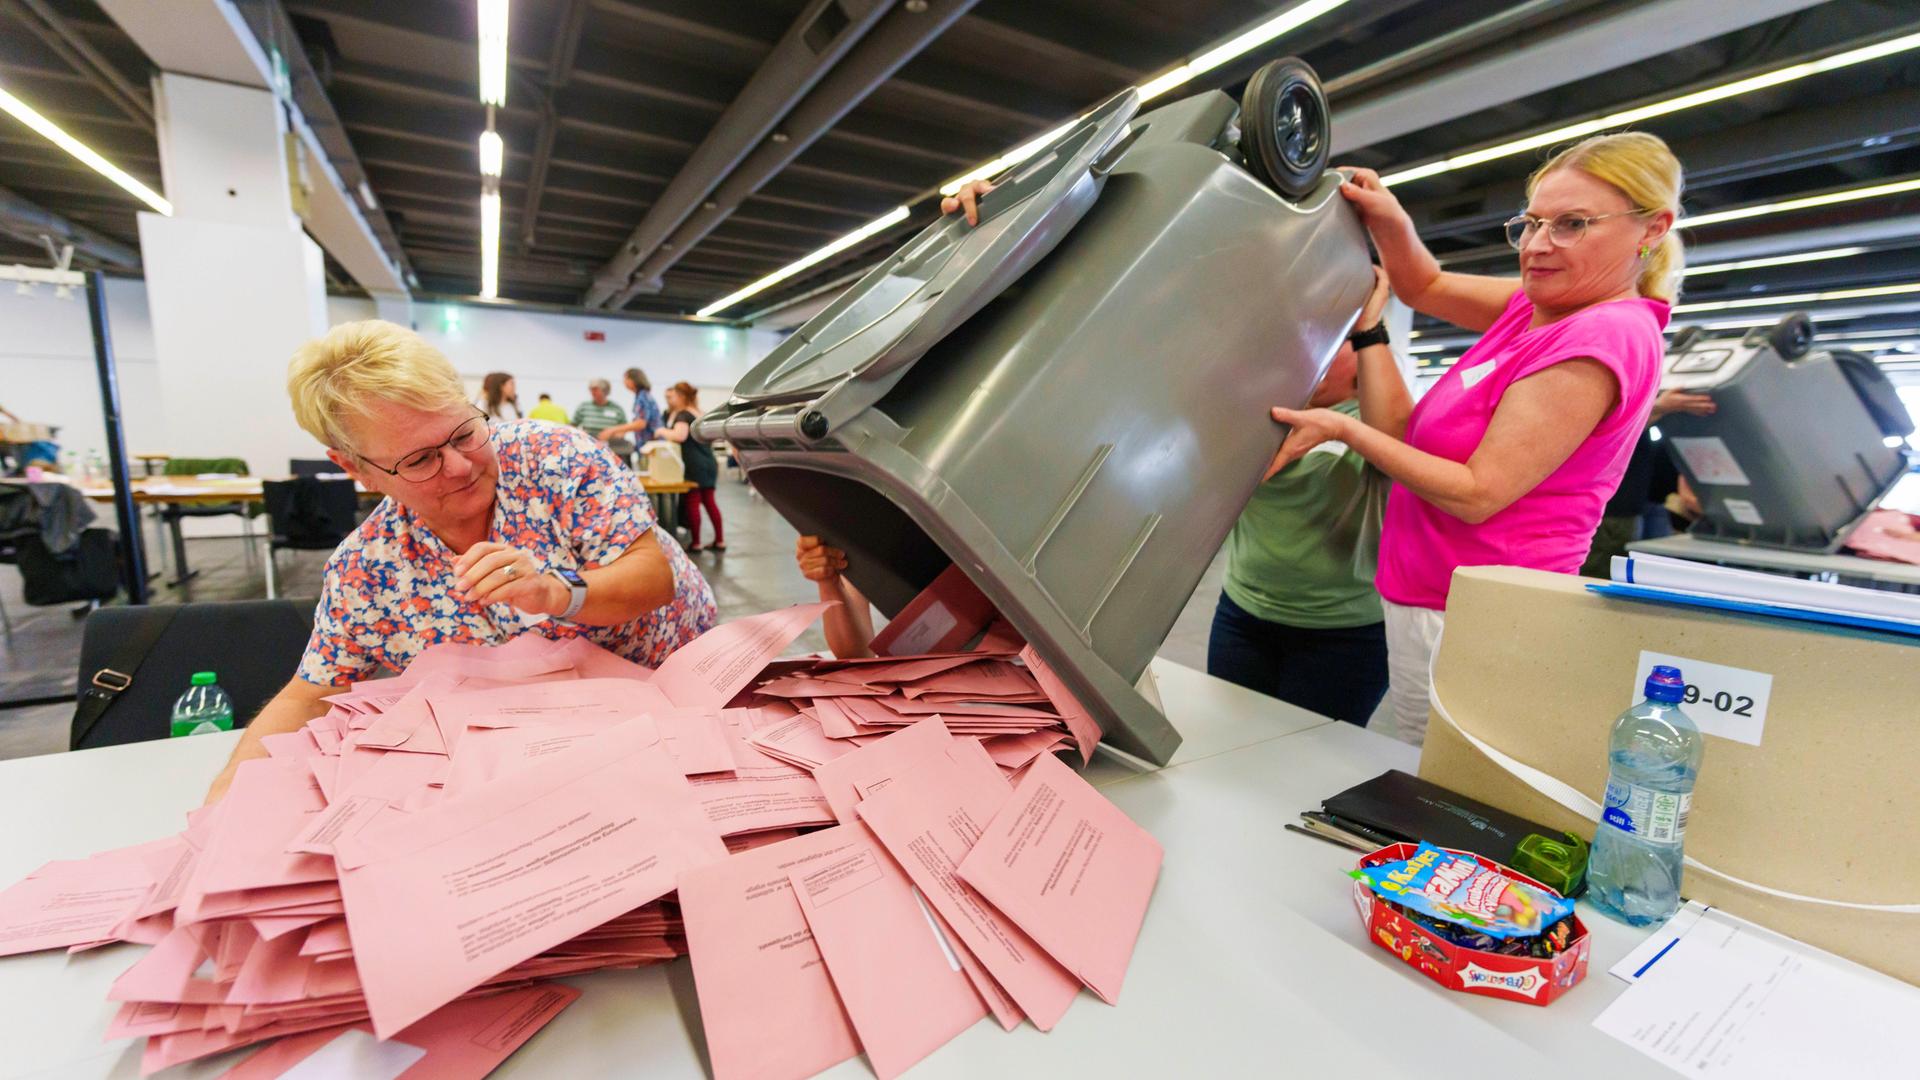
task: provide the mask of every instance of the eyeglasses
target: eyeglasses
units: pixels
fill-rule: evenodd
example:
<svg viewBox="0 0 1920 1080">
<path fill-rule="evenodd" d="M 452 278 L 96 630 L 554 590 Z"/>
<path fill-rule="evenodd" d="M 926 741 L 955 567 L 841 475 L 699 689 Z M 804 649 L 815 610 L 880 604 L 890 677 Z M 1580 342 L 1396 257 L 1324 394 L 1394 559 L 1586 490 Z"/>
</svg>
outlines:
<svg viewBox="0 0 1920 1080">
<path fill-rule="evenodd" d="M 414 483 L 421 483 L 432 479 L 442 471 L 445 458 L 442 452 L 446 447 L 464 455 L 476 452 L 491 441 L 492 429 L 485 414 L 479 414 L 460 425 L 443 443 L 407 454 L 390 468 L 359 455 L 363 461 L 379 470 Z"/>
<path fill-rule="evenodd" d="M 1550 240 L 1554 246 L 1564 248 L 1574 246 L 1587 234 L 1589 226 L 1595 222 L 1617 217 L 1642 215 L 1650 212 L 1637 208 L 1629 211 L 1589 216 L 1582 216 L 1569 213 L 1559 215 L 1550 220 L 1522 213 L 1504 222 L 1505 234 L 1510 245 L 1517 250 L 1523 249 L 1540 227 L 1548 227 Z"/>
</svg>

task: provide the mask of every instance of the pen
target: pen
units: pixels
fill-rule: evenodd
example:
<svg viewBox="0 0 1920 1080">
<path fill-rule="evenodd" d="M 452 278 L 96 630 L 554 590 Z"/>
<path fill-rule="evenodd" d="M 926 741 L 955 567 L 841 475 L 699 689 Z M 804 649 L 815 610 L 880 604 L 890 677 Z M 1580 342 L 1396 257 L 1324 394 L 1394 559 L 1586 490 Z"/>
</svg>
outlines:
<svg viewBox="0 0 1920 1080">
<path fill-rule="evenodd" d="M 1354 843 L 1336 837 L 1327 833 L 1319 832 L 1290 823 L 1286 823 L 1284 827 L 1288 830 L 1349 850 L 1364 853 L 1368 853 L 1375 849 L 1369 846 Z"/>
</svg>

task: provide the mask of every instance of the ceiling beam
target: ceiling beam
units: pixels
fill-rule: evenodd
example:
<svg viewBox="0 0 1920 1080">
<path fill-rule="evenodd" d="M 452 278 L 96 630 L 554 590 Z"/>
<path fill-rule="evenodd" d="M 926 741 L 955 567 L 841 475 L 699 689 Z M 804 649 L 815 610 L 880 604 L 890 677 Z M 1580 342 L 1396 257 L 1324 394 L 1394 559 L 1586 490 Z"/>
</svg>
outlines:
<svg viewBox="0 0 1920 1080">
<path fill-rule="evenodd" d="M 147 97 L 62 16 L 42 0 L 0 0 L 0 10 L 40 38 L 45 45 L 132 119 L 151 129 L 154 122 L 153 108 Z"/>
<path fill-rule="evenodd" d="M 598 307 L 625 290 L 641 266 L 763 139 L 785 137 L 774 129 L 890 8 L 893 0 L 812 0 L 802 11 L 634 229 L 625 244 L 598 274 L 582 300 L 587 307 Z"/>
<path fill-rule="evenodd" d="M 28 240 L 47 234 L 58 244 L 72 244 L 76 253 L 92 261 L 123 269 L 138 270 L 141 264 L 137 250 L 44 209 L 4 188 L 0 188 L 0 228 Z"/>
<path fill-rule="evenodd" d="M 856 106 L 976 4 L 976 0 L 931 0 L 918 11 L 897 7 L 851 51 L 791 112 L 780 128 L 789 138 L 784 142 L 764 142 L 747 155 L 657 249 L 640 262 L 629 285 L 616 295 L 610 306 L 619 307 L 638 293 L 656 287 L 662 275 L 756 192 L 841 121 Z"/>
<path fill-rule="evenodd" d="M 529 249 L 535 245 L 537 223 L 558 128 L 558 121 L 554 97 L 569 83 L 589 10 L 587 0 L 561 0 L 547 67 L 548 74 L 541 101 L 541 118 L 530 165 L 521 228 L 521 245 Z"/>
<path fill-rule="evenodd" d="M 1817 5 L 1821 0 L 1649 0 L 1590 20 L 1578 21 L 1550 36 L 1490 46 L 1483 60 L 1437 75 L 1423 74 L 1403 87 L 1351 103 L 1344 102 L 1332 117 L 1333 154 L 1340 155 L 1466 116 Z"/>
</svg>

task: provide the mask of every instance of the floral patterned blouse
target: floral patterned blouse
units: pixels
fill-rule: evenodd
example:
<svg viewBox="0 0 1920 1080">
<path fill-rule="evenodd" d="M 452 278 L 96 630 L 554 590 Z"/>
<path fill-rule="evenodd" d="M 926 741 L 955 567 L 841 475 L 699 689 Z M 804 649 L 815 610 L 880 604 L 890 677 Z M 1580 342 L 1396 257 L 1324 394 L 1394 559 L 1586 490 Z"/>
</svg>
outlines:
<svg viewBox="0 0 1920 1080">
<path fill-rule="evenodd" d="M 387 498 L 330 557 L 309 643 L 298 672 L 302 680 L 334 687 L 374 675 L 376 667 L 398 671 L 429 646 L 446 642 L 498 644 L 528 631 L 555 639 L 582 636 L 632 661 L 651 666 L 713 625 L 717 614 L 711 589 L 674 538 L 658 532 L 650 503 L 637 478 L 600 443 L 577 430 L 531 421 L 496 421 L 493 438 L 500 472 L 489 540 L 528 551 L 543 566 L 586 570 L 610 562 L 652 530 L 674 570 L 675 596 L 670 603 L 622 626 L 590 626 L 523 612 L 505 603 L 478 605 L 452 597 L 454 554 L 412 511 Z"/>
</svg>

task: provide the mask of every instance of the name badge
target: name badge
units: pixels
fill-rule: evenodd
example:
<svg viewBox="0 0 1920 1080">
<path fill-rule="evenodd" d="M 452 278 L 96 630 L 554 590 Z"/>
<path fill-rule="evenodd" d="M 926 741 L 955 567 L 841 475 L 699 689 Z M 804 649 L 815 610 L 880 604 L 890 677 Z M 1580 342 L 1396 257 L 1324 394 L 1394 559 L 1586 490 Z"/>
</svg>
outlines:
<svg viewBox="0 0 1920 1080">
<path fill-rule="evenodd" d="M 1488 360 L 1461 371 L 1460 376 L 1463 387 L 1470 389 L 1492 372 L 1496 361 Z"/>
</svg>

